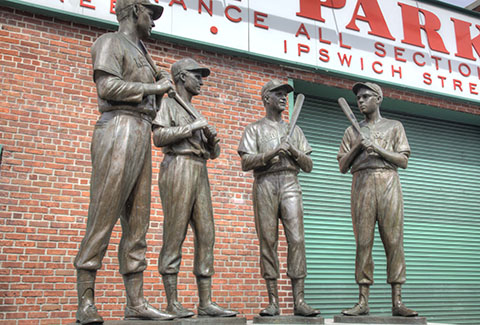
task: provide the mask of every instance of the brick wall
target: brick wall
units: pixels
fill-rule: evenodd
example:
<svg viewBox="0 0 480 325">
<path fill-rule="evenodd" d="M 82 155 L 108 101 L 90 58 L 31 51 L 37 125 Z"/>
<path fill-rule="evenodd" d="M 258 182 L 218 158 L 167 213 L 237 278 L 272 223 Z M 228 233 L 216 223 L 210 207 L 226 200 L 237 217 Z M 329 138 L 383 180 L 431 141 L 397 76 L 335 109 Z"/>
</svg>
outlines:
<svg viewBox="0 0 480 325">
<path fill-rule="evenodd" d="M 89 50 L 92 43 L 104 30 L 1 7 L 0 14 L 0 143 L 4 147 L 0 173 L 0 324 L 66 324 L 74 321 L 76 306 L 76 279 L 73 261 L 84 233 L 89 199 L 89 185 L 91 168 L 89 147 L 94 125 L 98 116 L 96 105 L 96 90 L 93 82 Z M 267 302 L 266 292 L 259 272 L 258 247 L 253 218 L 251 190 L 252 175 L 241 171 L 236 149 L 245 126 L 264 115 L 259 93 L 262 85 L 271 78 L 295 78 L 347 89 L 351 87 L 353 81 L 185 47 L 160 41 L 150 41 L 147 45 L 155 61 L 167 69 L 178 59 L 189 56 L 212 69 L 212 75 L 206 79 L 201 95 L 194 99 L 194 104 L 218 129 L 223 151 L 221 156 L 208 164 L 213 197 L 216 229 L 215 266 L 213 297 L 218 303 L 239 311 L 248 318 L 252 318 Z M 145 295 L 154 306 L 165 308 L 166 302 L 157 266 L 157 260 L 162 244 L 162 213 L 157 182 L 162 153 L 155 147 L 153 154 L 153 174 L 151 222 L 148 238 L 148 268 L 145 274 Z M 96 301 L 105 320 L 122 319 L 126 296 L 115 256 L 121 233 L 118 224 L 113 233 L 103 266 L 97 276 Z M 184 306 L 194 309 L 198 300 L 193 272 L 193 239 L 190 231 L 183 249 L 183 262 L 179 279 L 179 295 Z M 451 109 L 480 114 L 480 109 L 474 105 L 385 88 L 385 96 Z M 291 312 L 292 304 L 289 281 L 286 277 L 286 252 L 285 239 L 281 231 L 280 254 L 283 274 L 280 283 L 281 306 L 285 315 Z"/>
</svg>

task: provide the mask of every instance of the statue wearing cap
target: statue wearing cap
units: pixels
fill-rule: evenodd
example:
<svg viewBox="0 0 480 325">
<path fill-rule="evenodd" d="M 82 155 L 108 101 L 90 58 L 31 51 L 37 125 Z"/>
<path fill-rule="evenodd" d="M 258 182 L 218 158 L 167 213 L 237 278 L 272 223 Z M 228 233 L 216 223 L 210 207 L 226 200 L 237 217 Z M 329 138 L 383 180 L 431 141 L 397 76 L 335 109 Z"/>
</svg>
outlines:
<svg viewBox="0 0 480 325">
<path fill-rule="evenodd" d="M 403 202 L 401 186 L 397 171 L 398 167 L 406 168 L 410 154 L 410 147 L 402 124 L 398 121 L 383 118 L 380 113 L 380 106 L 383 99 L 382 89 L 376 84 L 368 82 L 354 84 L 353 91 L 356 96 L 359 109 L 366 119 L 359 123 L 362 134 L 357 134 L 353 127 L 349 127 L 345 132 L 337 157 L 341 173 L 346 173 L 349 169 L 353 176 L 351 194 L 351 204 L 352 220 L 356 243 L 355 279 L 359 286 L 359 302 L 352 308 L 341 311 L 346 316 L 359 316 L 369 314 L 368 298 L 369 294 L 369 288 L 373 283 L 373 269 L 372 250 L 375 226 L 377 222 L 387 257 L 387 282 L 391 284 L 392 290 L 392 316 L 418 316 L 416 312 L 407 308 L 402 302 L 401 295 L 401 285 L 406 281 L 403 241 Z"/>
<path fill-rule="evenodd" d="M 209 159 L 216 159 L 220 154 L 220 148 L 216 130 L 191 104 L 192 98 L 200 93 L 204 78 L 210 75 L 210 69 L 201 66 L 193 59 L 187 58 L 175 62 L 170 69 L 174 80 L 176 96 L 164 98 L 156 118 L 153 123 L 154 143 L 157 147 L 163 147 L 164 159 L 160 166 L 159 187 L 164 215 L 163 242 L 158 264 L 159 272 L 162 276 L 168 302 L 167 311 L 179 317 L 190 317 L 195 314 L 182 306 L 178 300 L 177 287 L 177 278 L 180 266 L 182 245 L 185 239 L 189 225 L 191 225 L 195 240 L 194 245 L 195 252 L 193 272 L 196 276 L 199 295 L 198 316 L 233 317 L 238 313 L 222 307 L 213 302 L 211 298 L 211 283 L 214 272 L 214 258 L 213 253 L 215 238 L 215 232 L 210 188 L 206 164 Z"/>
<path fill-rule="evenodd" d="M 143 41 L 148 38 L 154 25 L 153 21 L 161 16 L 163 7 L 151 3 L 147 0 L 116 0 L 116 10 L 120 28 L 117 32 L 104 34 L 98 38 L 92 47 L 93 78 L 97 88 L 100 117 L 94 129 L 91 148 L 92 170 L 87 229 L 74 263 L 77 270 L 78 309 L 76 315 L 77 322 L 82 324 L 103 323 L 94 303 L 94 287 L 97 270 L 101 268 L 103 258 L 107 249 L 112 230 L 119 218 L 121 219 L 122 233 L 118 254 L 120 269 L 125 284 L 127 305 L 125 311 L 125 319 L 143 319 L 158 320 L 173 319 L 174 316 L 160 311 L 148 304 L 143 295 L 143 272 L 146 268 L 146 234 L 149 226 L 151 190 L 151 137 L 152 121 L 155 117 L 160 100 L 164 93 L 174 88 L 169 78 L 163 78 L 148 54 Z"/>
<path fill-rule="evenodd" d="M 291 279 L 294 301 L 294 314 L 300 316 L 317 316 L 321 312 L 310 307 L 304 300 L 304 280 L 307 274 L 306 264 L 302 199 L 300 186 L 297 176 L 300 170 L 311 172 L 313 165 L 310 155 L 312 151 L 301 129 L 296 126 L 290 139 L 286 139 L 289 132 L 289 124 L 282 120 L 282 112 L 286 109 L 287 101 L 287 94 L 293 91 L 293 87 L 278 80 L 271 80 L 262 87 L 261 95 L 266 111 L 265 117 L 247 126 L 244 132 L 237 151 L 241 157 L 242 169 L 246 171 L 253 170 L 255 181 L 253 187 L 253 199 L 256 229 L 260 245 L 260 263 L 262 276 L 265 280 L 270 304 L 263 310 L 259 312 L 261 316 L 276 316 L 280 314 L 277 284 L 279 276 L 279 262 L 277 254 L 278 238 L 278 223 L 280 218 L 284 227 L 288 245 L 287 274 Z"/>
</svg>

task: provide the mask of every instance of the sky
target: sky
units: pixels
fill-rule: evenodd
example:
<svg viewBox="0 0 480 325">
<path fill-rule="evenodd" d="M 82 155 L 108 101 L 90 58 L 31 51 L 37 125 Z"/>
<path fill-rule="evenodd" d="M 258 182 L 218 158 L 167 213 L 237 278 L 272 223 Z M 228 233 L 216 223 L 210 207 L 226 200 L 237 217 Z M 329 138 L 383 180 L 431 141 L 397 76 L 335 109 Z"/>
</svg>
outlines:
<svg viewBox="0 0 480 325">
<path fill-rule="evenodd" d="M 474 2 L 476 1 L 474 0 L 442 0 L 440 1 L 445 2 L 454 5 L 459 6 L 464 8 L 465 7 L 469 5 Z"/>
</svg>

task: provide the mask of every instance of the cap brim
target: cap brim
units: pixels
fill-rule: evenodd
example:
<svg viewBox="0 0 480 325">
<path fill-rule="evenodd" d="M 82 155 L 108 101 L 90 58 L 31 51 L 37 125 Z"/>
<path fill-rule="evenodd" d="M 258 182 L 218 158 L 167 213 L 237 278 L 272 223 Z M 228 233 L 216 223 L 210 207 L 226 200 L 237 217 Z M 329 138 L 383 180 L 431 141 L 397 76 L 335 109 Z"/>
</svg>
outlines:
<svg viewBox="0 0 480 325">
<path fill-rule="evenodd" d="M 197 71 L 201 73 L 202 77 L 207 77 L 209 76 L 211 72 L 210 69 L 202 67 L 198 68 L 192 69 L 187 69 L 190 71 Z"/>
<path fill-rule="evenodd" d="M 282 84 L 271 89 L 268 91 L 272 91 L 281 89 L 286 91 L 286 93 L 289 93 L 295 90 L 294 89 L 290 84 L 284 83 L 286 84 Z"/>
<path fill-rule="evenodd" d="M 364 88 L 369 89 L 375 92 L 376 93 L 377 91 L 369 86 L 368 84 L 362 82 L 358 82 L 357 84 L 356 82 L 352 88 L 353 93 L 356 95 L 361 88 Z"/>
<path fill-rule="evenodd" d="M 142 4 L 147 7 L 153 11 L 153 17 L 152 15 L 153 20 L 157 20 L 158 19 L 162 16 L 164 9 L 162 6 L 155 4 Z"/>
</svg>

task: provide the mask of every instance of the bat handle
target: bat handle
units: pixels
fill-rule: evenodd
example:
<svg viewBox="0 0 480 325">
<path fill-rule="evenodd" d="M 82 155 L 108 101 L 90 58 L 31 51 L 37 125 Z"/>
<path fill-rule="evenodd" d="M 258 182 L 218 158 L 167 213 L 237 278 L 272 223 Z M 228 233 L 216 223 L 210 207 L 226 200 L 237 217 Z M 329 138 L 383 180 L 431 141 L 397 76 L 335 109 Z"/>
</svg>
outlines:
<svg viewBox="0 0 480 325">
<path fill-rule="evenodd" d="M 168 97 L 171 98 L 175 98 L 176 96 L 176 91 L 174 89 L 170 89 L 168 92 Z"/>
</svg>

